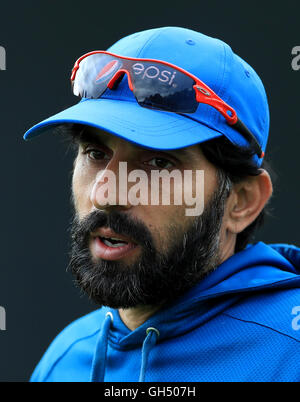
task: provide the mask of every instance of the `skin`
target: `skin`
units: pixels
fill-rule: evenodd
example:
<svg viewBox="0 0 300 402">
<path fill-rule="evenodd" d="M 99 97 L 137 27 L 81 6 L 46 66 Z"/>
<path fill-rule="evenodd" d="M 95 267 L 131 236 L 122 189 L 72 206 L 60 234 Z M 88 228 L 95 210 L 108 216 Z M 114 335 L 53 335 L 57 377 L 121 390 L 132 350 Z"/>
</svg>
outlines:
<svg viewBox="0 0 300 402">
<path fill-rule="evenodd" d="M 168 250 L 168 240 L 165 234 L 167 225 L 173 222 L 180 224 L 183 233 L 191 224 L 195 217 L 185 216 L 186 205 L 128 205 L 118 205 L 118 193 L 116 205 L 101 205 L 101 194 L 97 183 L 101 182 L 101 171 L 112 170 L 118 178 L 119 162 L 127 162 L 128 175 L 131 170 L 140 169 L 144 170 L 150 179 L 151 170 L 165 168 L 169 170 L 176 169 L 204 170 L 204 206 L 209 201 L 217 186 L 217 170 L 205 157 L 197 144 L 180 150 L 162 151 L 147 149 L 127 141 L 121 138 L 94 128 L 88 128 L 88 136 L 79 145 L 78 154 L 74 162 L 72 186 L 75 207 L 80 220 L 96 209 L 101 209 L 107 212 L 117 209 L 141 220 L 148 228 L 152 234 L 155 246 L 162 250 Z M 236 236 L 254 221 L 268 201 L 272 193 L 272 185 L 270 175 L 263 169 L 259 176 L 250 177 L 234 186 L 227 201 L 220 231 L 220 254 L 221 263 L 234 254 Z M 120 309 L 119 314 L 124 323 L 129 329 L 134 330 L 149 318 L 154 312 L 158 310 L 159 306 L 140 306 L 130 309 Z M 127 264 L 133 263 L 139 256 L 139 247 L 129 255 L 122 258 Z M 128 189 L 134 183 L 128 183 Z M 92 244 L 90 244 L 91 252 L 93 256 Z"/>
</svg>

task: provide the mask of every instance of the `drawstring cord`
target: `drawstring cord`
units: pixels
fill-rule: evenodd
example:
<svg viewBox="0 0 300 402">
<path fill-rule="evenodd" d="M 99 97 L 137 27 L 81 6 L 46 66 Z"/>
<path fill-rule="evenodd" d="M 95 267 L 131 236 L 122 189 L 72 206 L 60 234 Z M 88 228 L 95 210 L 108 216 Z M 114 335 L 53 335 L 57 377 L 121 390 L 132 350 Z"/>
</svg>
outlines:
<svg viewBox="0 0 300 402">
<path fill-rule="evenodd" d="M 104 380 L 106 361 L 108 341 L 108 336 L 111 325 L 113 321 L 113 316 L 111 312 L 108 312 L 105 317 L 98 339 L 95 353 L 93 358 L 91 374 L 90 382 L 103 382 Z"/>
<path fill-rule="evenodd" d="M 145 331 L 147 335 L 143 343 L 142 352 L 142 360 L 139 379 L 139 382 L 144 382 L 147 367 L 148 359 L 150 352 L 155 345 L 159 336 L 159 332 L 156 328 L 150 327 Z"/>
<path fill-rule="evenodd" d="M 90 380 L 90 382 L 104 382 L 107 352 L 108 342 L 108 336 L 111 325 L 113 321 L 113 316 L 111 312 L 107 312 L 107 313 L 98 337 L 96 348 L 93 359 Z M 160 334 L 157 329 L 153 327 L 149 327 L 146 331 L 146 337 L 143 343 L 142 350 L 142 359 L 139 380 L 139 382 L 144 382 L 148 361 L 149 355 L 152 349 L 155 345 Z"/>
</svg>

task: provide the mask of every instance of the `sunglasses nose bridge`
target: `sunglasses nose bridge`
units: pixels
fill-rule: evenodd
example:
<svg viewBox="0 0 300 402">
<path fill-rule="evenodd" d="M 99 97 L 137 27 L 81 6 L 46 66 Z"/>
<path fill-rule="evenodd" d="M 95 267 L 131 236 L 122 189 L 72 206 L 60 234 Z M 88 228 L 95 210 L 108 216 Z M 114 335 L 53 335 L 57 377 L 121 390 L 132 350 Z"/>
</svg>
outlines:
<svg viewBox="0 0 300 402">
<path fill-rule="evenodd" d="M 118 85 L 121 81 L 125 74 L 127 75 L 128 83 L 130 90 L 133 91 L 133 86 L 130 73 L 128 70 L 124 69 L 121 69 L 116 72 L 107 85 L 108 88 L 112 90 L 117 88 Z"/>
</svg>

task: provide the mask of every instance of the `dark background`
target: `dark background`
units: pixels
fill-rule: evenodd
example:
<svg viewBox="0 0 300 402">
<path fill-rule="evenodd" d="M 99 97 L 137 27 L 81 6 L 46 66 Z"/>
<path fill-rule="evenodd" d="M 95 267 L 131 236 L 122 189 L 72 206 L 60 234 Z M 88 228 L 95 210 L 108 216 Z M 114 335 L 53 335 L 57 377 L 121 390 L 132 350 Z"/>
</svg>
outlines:
<svg viewBox="0 0 300 402">
<path fill-rule="evenodd" d="M 73 285 L 71 276 L 67 272 L 69 241 L 68 229 L 71 213 L 69 203 L 72 156 L 56 136 L 42 136 L 31 142 L 22 141 L 23 133 L 35 123 L 77 102 L 70 91 L 69 78 L 73 63 L 82 54 L 95 49 L 105 49 L 121 37 L 140 30 L 169 25 L 187 27 L 221 39 L 230 44 L 234 51 L 251 64 L 263 80 L 268 95 L 271 113 L 271 132 L 267 153 L 278 176 L 272 201 L 273 215 L 256 238 L 269 242 L 285 242 L 299 245 L 299 150 L 300 146 L 299 101 L 300 71 L 292 71 L 292 48 L 300 45 L 299 25 L 300 15 L 300 3 L 296 1 L 273 2 L 269 1 L 142 1 L 32 1 L 2 2 L 0 9 L 0 45 L 5 47 L 7 54 L 7 71 L 0 71 L 1 171 L 1 256 L 0 305 L 7 309 L 6 331 L 0 331 L 0 381 L 27 381 L 34 367 L 55 335 L 73 320 L 96 308 Z"/>
</svg>

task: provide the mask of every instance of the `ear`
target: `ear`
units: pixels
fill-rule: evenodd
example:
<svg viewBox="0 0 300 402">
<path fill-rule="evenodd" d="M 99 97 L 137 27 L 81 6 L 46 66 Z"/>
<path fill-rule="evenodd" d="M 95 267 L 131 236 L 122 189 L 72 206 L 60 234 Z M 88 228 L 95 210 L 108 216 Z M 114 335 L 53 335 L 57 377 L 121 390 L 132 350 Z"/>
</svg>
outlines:
<svg viewBox="0 0 300 402">
<path fill-rule="evenodd" d="M 234 185 L 232 192 L 228 200 L 228 218 L 226 224 L 226 229 L 232 233 L 237 234 L 243 231 L 247 227 L 256 219 L 267 203 L 271 196 L 273 191 L 271 179 L 267 171 L 261 168 L 261 173 L 257 176 L 251 176 L 241 182 Z"/>
</svg>

